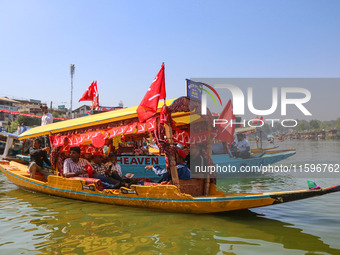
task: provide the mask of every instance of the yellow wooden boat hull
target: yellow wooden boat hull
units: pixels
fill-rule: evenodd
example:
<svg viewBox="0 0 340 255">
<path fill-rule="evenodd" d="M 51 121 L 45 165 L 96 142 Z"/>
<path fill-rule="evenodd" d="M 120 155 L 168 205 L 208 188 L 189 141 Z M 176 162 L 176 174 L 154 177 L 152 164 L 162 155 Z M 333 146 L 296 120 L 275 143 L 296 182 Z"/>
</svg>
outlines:
<svg viewBox="0 0 340 255">
<path fill-rule="evenodd" d="M 271 205 L 325 194 L 333 192 L 340 191 L 340 185 L 325 189 L 263 193 L 249 194 L 230 194 L 228 195 L 216 190 L 216 186 L 211 184 L 209 196 L 202 196 L 196 197 L 180 192 L 176 186 L 172 185 L 145 186 L 139 185 L 132 185 L 131 189 L 123 188 L 115 190 L 106 190 L 100 191 L 95 188 L 94 184 L 86 185 L 84 180 L 68 179 L 63 177 L 52 175 L 48 177 L 48 182 L 30 178 L 27 172 L 27 166 L 16 162 L 11 162 L 8 164 L 0 164 L 0 169 L 9 180 L 21 188 L 41 193 L 79 200 L 102 203 L 126 206 L 146 208 L 175 212 L 190 213 L 213 213 L 230 211 L 246 209 Z"/>
</svg>

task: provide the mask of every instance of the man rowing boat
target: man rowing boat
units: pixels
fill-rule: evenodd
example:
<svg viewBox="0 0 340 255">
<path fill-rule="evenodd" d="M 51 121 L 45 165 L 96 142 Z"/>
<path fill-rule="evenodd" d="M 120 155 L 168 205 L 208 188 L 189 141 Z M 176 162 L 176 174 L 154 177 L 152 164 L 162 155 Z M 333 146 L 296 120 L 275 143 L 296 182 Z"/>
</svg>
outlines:
<svg viewBox="0 0 340 255">
<path fill-rule="evenodd" d="M 50 166 L 51 165 L 50 161 L 47 156 L 47 152 L 49 151 L 49 147 L 43 148 L 41 148 L 41 140 L 39 139 L 35 139 L 33 145 L 29 150 L 30 154 L 30 160 L 31 162 L 28 169 L 30 173 L 30 177 L 33 178 L 35 177 L 35 172 L 39 172 L 43 175 L 46 180 L 48 179 L 48 176 L 52 174 L 48 170 L 44 168 L 43 164 L 45 163 Z"/>
</svg>

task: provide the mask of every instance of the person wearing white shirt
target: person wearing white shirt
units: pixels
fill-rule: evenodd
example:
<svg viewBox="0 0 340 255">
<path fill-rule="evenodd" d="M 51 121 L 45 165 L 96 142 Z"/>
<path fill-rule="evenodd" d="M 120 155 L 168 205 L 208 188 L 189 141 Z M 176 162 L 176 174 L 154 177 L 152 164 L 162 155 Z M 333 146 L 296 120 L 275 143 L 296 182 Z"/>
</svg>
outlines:
<svg viewBox="0 0 340 255">
<path fill-rule="evenodd" d="M 46 105 L 41 105 L 41 107 L 40 107 L 43 113 L 43 115 L 41 121 L 41 126 L 42 126 L 53 123 L 53 118 L 52 114 L 48 112 L 48 109 Z"/>
<path fill-rule="evenodd" d="M 53 118 L 52 114 L 48 112 L 48 108 L 47 105 L 41 105 L 40 107 L 42 111 L 43 115 L 41 121 L 41 126 L 47 125 L 53 123 Z M 46 136 L 43 136 L 43 146 L 46 147 L 50 147 L 50 141 L 48 135 L 44 135 Z"/>
<path fill-rule="evenodd" d="M 237 136 L 237 141 L 236 145 L 238 149 L 238 157 L 244 158 L 249 158 L 251 154 L 250 149 L 250 145 L 249 143 L 242 133 L 238 133 Z"/>
</svg>

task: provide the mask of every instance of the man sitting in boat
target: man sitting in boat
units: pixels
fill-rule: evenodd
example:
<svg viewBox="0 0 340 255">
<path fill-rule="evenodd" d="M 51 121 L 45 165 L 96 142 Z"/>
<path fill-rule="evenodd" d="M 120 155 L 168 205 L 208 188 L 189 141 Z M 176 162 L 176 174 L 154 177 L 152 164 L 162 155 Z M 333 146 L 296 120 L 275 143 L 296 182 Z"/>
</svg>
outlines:
<svg viewBox="0 0 340 255">
<path fill-rule="evenodd" d="M 109 171 L 108 175 L 107 176 L 112 178 L 121 182 L 131 183 L 134 181 L 131 179 L 134 175 L 135 174 L 128 173 L 125 175 L 122 174 L 121 167 L 119 163 L 117 161 L 117 155 L 111 152 L 108 157 L 108 161 L 105 165 Z"/>
<path fill-rule="evenodd" d="M 108 158 L 108 160 L 105 165 L 110 171 L 117 174 L 121 177 L 123 176 L 122 174 L 121 167 L 118 163 L 117 161 L 117 157 L 114 153 L 110 152 Z"/>
<path fill-rule="evenodd" d="M 189 180 L 191 177 L 191 173 L 189 169 L 185 160 L 186 156 L 187 158 L 187 153 L 180 149 L 178 149 L 177 166 L 178 175 L 179 179 L 185 180 Z M 159 182 L 167 181 L 171 181 L 171 176 L 169 172 L 168 172 L 166 168 L 164 169 L 158 166 L 149 165 L 144 168 L 148 170 L 152 169 L 155 173 L 156 174 L 162 178 Z"/>
<path fill-rule="evenodd" d="M 120 181 L 112 178 L 107 177 L 110 173 L 109 169 L 103 164 L 103 156 L 104 155 L 99 152 L 97 152 L 93 154 L 92 163 L 91 165 L 93 169 L 93 174 L 92 178 L 100 179 L 102 182 L 104 188 L 107 189 L 116 189 L 120 187 L 121 186 Z"/>
<path fill-rule="evenodd" d="M 103 187 L 111 189 L 116 188 L 115 186 L 107 182 L 107 179 L 103 180 L 105 178 L 98 178 L 99 176 L 92 166 L 86 159 L 80 158 L 80 154 L 81 152 L 80 147 L 71 147 L 70 150 L 70 158 L 65 159 L 63 167 L 63 171 L 64 175 L 66 178 L 75 177 L 83 177 L 88 178 L 90 177 L 94 178 L 101 179 L 102 183 Z M 92 176 L 89 176 L 88 170 L 86 169 L 90 168 L 94 172 Z"/>
<path fill-rule="evenodd" d="M 90 164 L 86 159 L 80 158 L 80 151 L 81 153 L 80 147 L 70 147 L 70 158 L 65 159 L 63 166 L 63 173 L 66 178 L 75 177 L 89 177 L 87 170 L 85 170 L 85 166 Z"/>
<path fill-rule="evenodd" d="M 242 133 L 238 133 L 237 136 L 237 140 L 238 140 L 236 144 L 237 148 L 238 148 L 238 152 L 236 156 L 244 159 L 249 158 L 251 156 L 250 145 L 248 141 Z"/>
<path fill-rule="evenodd" d="M 31 162 L 29 166 L 30 177 L 33 178 L 35 177 L 35 172 L 39 172 L 43 175 L 46 180 L 48 180 L 48 176 L 52 174 L 48 170 L 44 168 L 43 164 L 44 162 L 48 165 L 50 166 L 51 165 L 50 161 L 47 156 L 47 152 L 49 151 L 49 148 L 41 148 L 41 140 L 39 139 L 35 139 L 33 145 L 29 150 L 30 154 L 30 160 Z"/>
</svg>

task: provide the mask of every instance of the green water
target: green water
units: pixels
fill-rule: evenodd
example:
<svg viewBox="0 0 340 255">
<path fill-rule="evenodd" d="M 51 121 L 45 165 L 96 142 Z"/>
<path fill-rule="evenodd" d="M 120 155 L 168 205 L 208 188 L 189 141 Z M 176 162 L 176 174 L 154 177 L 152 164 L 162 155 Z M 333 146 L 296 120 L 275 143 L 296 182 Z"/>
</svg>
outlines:
<svg viewBox="0 0 340 255">
<path fill-rule="evenodd" d="M 100 255 L 113 254 L 340 254 L 340 194 L 335 193 L 320 197 L 246 211 L 211 215 L 186 215 L 84 202 L 80 201 L 55 197 L 21 190 L 9 182 L 4 175 L 0 173 L 0 254 L 96 254 Z M 219 189 L 229 193 L 289 190 L 307 188 L 306 179 L 293 176 L 267 176 L 262 178 L 225 179 L 218 182 Z M 297 154 L 284 162 L 288 163 L 315 162 L 320 159 L 339 164 L 340 142 L 291 142 L 280 143 L 280 148 L 297 147 Z M 324 178 L 316 180 L 319 186 L 331 186 L 340 183 L 340 178 Z"/>
</svg>

